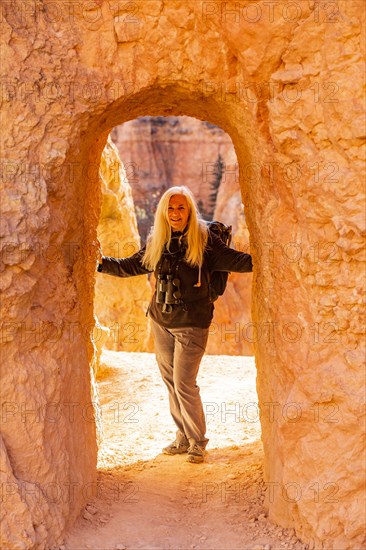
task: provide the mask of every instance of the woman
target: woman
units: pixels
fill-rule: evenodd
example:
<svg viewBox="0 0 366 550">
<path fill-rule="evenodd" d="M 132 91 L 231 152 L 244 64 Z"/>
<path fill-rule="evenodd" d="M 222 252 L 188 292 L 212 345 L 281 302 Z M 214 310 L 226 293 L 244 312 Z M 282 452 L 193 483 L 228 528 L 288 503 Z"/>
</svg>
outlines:
<svg viewBox="0 0 366 550">
<path fill-rule="evenodd" d="M 206 224 L 201 218 L 191 191 L 185 185 L 168 189 L 162 196 L 157 207 L 153 228 L 148 237 L 146 246 L 129 258 L 117 259 L 103 256 L 97 271 L 121 277 L 127 277 L 154 272 L 157 283 L 147 314 L 151 319 L 157 360 L 162 378 L 168 388 L 170 411 L 178 430 L 175 441 L 163 449 L 164 453 L 171 455 L 187 453 L 187 462 L 199 463 L 204 460 L 205 449 L 209 440 L 205 436 L 206 428 L 204 412 L 196 380 L 201 360 L 205 350 L 214 308 L 209 292 L 210 274 L 215 271 L 252 272 L 252 260 L 250 255 L 233 250 L 224 244 L 221 239 L 208 230 Z"/>
</svg>

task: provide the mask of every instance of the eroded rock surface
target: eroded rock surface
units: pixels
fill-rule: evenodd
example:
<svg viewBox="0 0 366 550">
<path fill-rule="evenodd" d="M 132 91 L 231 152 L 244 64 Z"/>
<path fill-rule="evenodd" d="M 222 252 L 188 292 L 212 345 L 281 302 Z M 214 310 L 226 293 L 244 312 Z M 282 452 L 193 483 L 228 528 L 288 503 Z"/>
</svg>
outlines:
<svg viewBox="0 0 366 550">
<path fill-rule="evenodd" d="M 232 137 L 240 168 L 240 183 L 254 264 L 252 318 L 264 335 L 255 342 L 258 392 L 264 449 L 264 478 L 267 485 L 266 502 L 270 520 L 295 529 L 296 536 L 314 548 L 351 549 L 364 546 L 363 446 L 362 441 L 364 335 L 363 312 L 365 218 L 363 191 L 363 80 L 365 29 L 364 1 L 352 0 L 287 2 L 235 1 L 234 14 L 226 14 L 227 3 L 186 0 L 74 3 L 72 10 L 45 0 L 31 4 L 18 0 L 2 4 L 2 50 L 3 108 L 1 253 L 2 327 L 1 400 L 12 407 L 0 430 L 15 477 L 46 490 L 52 483 L 63 489 L 73 487 L 72 497 L 37 503 L 37 511 L 31 510 L 32 523 L 45 525 L 36 542 L 24 542 L 23 548 L 49 548 L 61 543 L 64 531 L 73 522 L 96 487 L 96 435 L 92 367 L 95 352 L 92 338 L 97 228 L 102 200 L 98 171 L 101 155 L 111 128 L 140 116 L 188 115 L 217 124 Z M 28 524 L 20 501 L 7 502 L 7 528 L 14 546 Z M 61 413 L 55 422 L 33 413 L 22 418 L 22 405 L 33 411 L 52 403 L 60 404 Z M 56 418 L 55 404 L 47 416 Z"/>
<path fill-rule="evenodd" d="M 101 324 L 109 328 L 109 335 L 105 342 L 106 348 L 118 351 L 150 351 L 148 344 L 150 332 L 146 312 L 151 296 L 151 289 L 146 275 L 128 278 L 119 278 L 103 274 L 98 274 L 96 282 L 95 312 Z M 120 258 L 129 256 L 139 250 L 141 243 L 137 227 L 133 200 L 130 187 L 124 166 L 120 159 L 116 148 L 112 141 L 108 140 L 104 149 L 101 161 L 102 198 L 102 206 L 98 229 L 98 237 L 104 255 Z M 102 338 L 102 332 L 96 329 L 95 334 L 96 339 Z"/>
<path fill-rule="evenodd" d="M 254 342 L 258 341 L 259 335 L 257 329 L 257 324 L 252 321 L 251 312 L 252 273 L 230 273 L 224 295 L 215 302 L 214 318 L 210 330 L 207 352 L 213 354 L 238 355 L 254 355 Z M 219 189 L 213 218 L 232 225 L 232 247 L 243 252 L 250 253 L 249 235 L 240 191 L 237 186 L 235 166 L 236 162 L 235 152 L 232 148 L 225 158 L 228 169 Z"/>
</svg>

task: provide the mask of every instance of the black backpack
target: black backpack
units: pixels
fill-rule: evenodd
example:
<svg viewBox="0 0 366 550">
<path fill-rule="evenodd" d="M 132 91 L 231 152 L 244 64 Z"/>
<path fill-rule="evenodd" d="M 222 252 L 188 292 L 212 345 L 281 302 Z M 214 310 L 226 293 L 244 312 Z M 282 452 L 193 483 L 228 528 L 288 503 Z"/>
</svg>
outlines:
<svg viewBox="0 0 366 550">
<path fill-rule="evenodd" d="M 224 293 L 227 283 L 229 272 L 215 271 L 211 273 L 209 286 L 210 298 L 212 302 L 216 300 Z M 232 236 L 232 225 L 229 226 L 218 221 L 210 221 L 206 222 L 209 230 L 216 235 L 228 246 L 230 245 Z"/>
</svg>

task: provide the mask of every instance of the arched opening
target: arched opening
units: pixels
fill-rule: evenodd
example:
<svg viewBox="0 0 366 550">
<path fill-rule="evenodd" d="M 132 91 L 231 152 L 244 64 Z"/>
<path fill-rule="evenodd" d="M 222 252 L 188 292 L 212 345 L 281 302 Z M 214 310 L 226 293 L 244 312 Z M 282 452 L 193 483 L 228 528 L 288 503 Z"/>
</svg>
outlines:
<svg viewBox="0 0 366 550">
<path fill-rule="evenodd" d="M 214 219 L 226 222 L 232 226 L 231 246 L 243 252 L 249 252 L 249 237 L 239 185 L 239 168 L 231 139 L 220 127 L 190 117 L 141 117 L 113 129 L 103 153 L 101 171 L 103 198 L 101 218 L 98 227 L 98 235 L 105 255 L 115 257 L 129 256 L 138 250 L 141 242 L 145 244 L 148 232 L 153 223 L 155 209 L 161 193 L 171 186 L 184 183 L 195 193 L 200 211 L 205 220 L 210 221 Z M 149 327 L 149 320 L 145 314 L 151 294 L 145 284 L 145 278 L 122 279 L 97 277 L 95 305 L 96 315 L 101 324 L 111 329 L 105 345 L 108 349 L 124 351 L 153 351 Z M 250 316 L 251 274 L 245 277 L 232 273 L 229 278 L 224 295 L 215 304 L 214 320 L 211 326 L 207 350 L 208 354 L 243 355 L 253 355 L 255 332 Z M 150 286 L 154 288 L 154 277 L 149 275 Z"/>
<path fill-rule="evenodd" d="M 251 149 L 248 140 L 250 133 L 243 139 L 240 135 L 235 123 L 235 115 L 231 121 L 230 116 L 231 109 L 235 110 L 235 106 L 230 102 L 223 105 L 217 104 L 216 100 L 209 97 L 205 98 L 200 92 L 186 95 L 183 90 L 175 88 L 174 90 L 154 90 L 146 91 L 142 94 L 138 94 L 132 99 L 128 99 L 123 106 L 118 104 L 109 107 L 108 111 L 99 116 L 97 121 L 93 121 L 87 133 L 88 137 L 86 142 L 84 138 L 83 150 L 81 152 L 82 164 L 92 166 L 100 162 L 101 154 L 106 142 L 107 136 L 112 128 L 128 120 L 132 120 L 140 116 L 152 116 L 181 115 L 192 116 L 197 119 L 210 122 L 219 126 L 230 135 L 234 145 L 239 165 L 239 171 L 242 195 L 246 197 L 247 217 L 247 222 L 250 230 L 250 206 L 248 184 L 243 167 L 256 162 L 249 156 Z M 89 233 L 91 240 L 95 239 L 96 227 L 99 215 L 100 201 L 100 192 L 98 188 L 99 182 L 92 178 L 88 181 L 84 181 L 78 188 L 85 190 L 86 209 L 96 222 L 91 233 L 91 228 L 85 228 Z M 253 128 L 249 122 L 245 125 L 249 128 Z"/>
<path fill-rule="evenodd" d="M 204 405 L 206 413 L 210 420 L 216 417 L 216 424 L 220 424 L 225 429 L 226 437 L 220 437 L 216 432 L 212 436 L 213 446 L 216 450 L 211 463 L 216 461 L 220 466 L 215 475 L 222 475 L 229 460 L 232 464 L 231 475 L 237 477 L 240 471 L 244 473 L 249 468 L 250 473 L 249 477 L 244 475 L 245 483 L 253 488 L 249 495 L 241 495 L 239 499 L 241 507 L 245 503 L 247 512 L 256 510 L 257 515 L 264 515 L 263 500 L 264 490 L 260 483 L 262 463 L 261 443 L 257 440 L 259 417 L 255 387 L 255 378 L 252 371 L 246 391 L 240 394 L 230 395 L 230 387 L 243 381 L 242 377 L 243 371 L 248 370 L 248 365 L 238 359 L 233 365 L 233 358 L 227 358 L 223 360 L 221 370 L 218 364 L 214 364 L 217 377 L 226 382 L 216 387 L 215 392 L 207 395 Z M 102 469 L 99 475 L 102 487 L 108 486 L 108 481 L 123 485 L 123 476 L 129 473 L 130 491 L 139 490 L 141 481 L 133 476 L 134 468 L 143 469 L 156 468 L 153 480 L 146 481 L 143 488 L 148 492 L 155 492 L 158 487 L 158 491 L 155 495 L 154 504 L 156 515 L 155 525 L 150 525 L 149 533 L 139 533 L 140 541 L 144 537 L 156 539 L 156 530 L 161 521 L 162 514 L 161 503 L 158 494 L 164 498 L 167 480 L 175 476 L 179 479 L 177 464 L 169 463 L 163 459 L 157 460 L 137 460 L 131 457 L 134 453 L 134 447 L 145 444 L 142 438 L 151 438 L 153 431 L 157 432 L 157 436 L 160 440 L 158 444 L 161 449 L 161 442 L 173 437 L 174 431 L 167 426 L 166 422 L 161 425 L 160 418 L 153 417 L 159 414 L 158 408 L 151 408 L 151 416 L 159 424 L 157 428 L 152 422 L 147 430 L 143 434 L 137 425 L 135 431 L 135 440 L 131 449 L 131 437 L 126 437 L 125 447 L 121 438 L 121 432 L 126 432 L 125 428 L 134 429 L 134 421 L 138 422 L 140 401 L 126 388 L 124 400 L 118 399 L 119 384 L 118 377 L 114 377 L 110 386 L 113 391 L 114 400 L 106 399 L 103 404 L 109 406 L 108 421 L 117 424 L 117 430 L 119 429 L 118 422 L 127 423 L 119 431 L 121 442 L 112 436 L 112 445 L 108 456 L 108 450 L 104 455 L 105 463 L 101 460 Z M 221 513 L 221 509 L 231 498 L 229 494 L 232 487 L 228 488 L 228 492 L 223 501 L 221 496 L 212 500 L 211 495 L 203 497 L 201 492 L 211 491 L 213 480 L 207 481 L 202 485 L 202 478 L 192 478 L 193 473 L 185 472 L 184 476 L 189 483 L 189 501 L 206 499 L 206 503 L 215 508 L 217 512 L 215 523 L 218 524 Z M 148 365 L 150 369 L 155 368 L 155 376 L 142 368 L 143 355 L 138 358 L 143 377 L 142 383 L 135 387 L 143 394 L 148 390 L 150 399 L 162 399 L 162 394 L 157 393 L 155 387 L 159 381 L 156 365 Z M 123 372 L 125 383 L 129 379 L 135 383 L 136 373 L 136 364 L 124 355 L 122 360 L 128 363 L 127 372 Z M 117 456 L 128 455 L 127 464 L 137 462 L 137 466 L 131 466 L 125 474 L 121 472 Z M 129 544 L 139 544 L 127 527 L 126 534 Z M 212 379 L 212 374 L 203 362 L 202 369 L 207 379 Z M 214 544 L 218 539 L 218 529 L 216 529 L 212 539 L 206 543 Z M 72 533 L 67 543 L 77 545 L 78 541 Z M 139 521 L 141 511 L 135 506 L 135 521 Z M 221 212 L 228 211 L 225 204 L 221 204 Z M 244 433 L 243 425 L 246 421 L 248 429 Z M 160 539 L 160 545 L 166 544 L 166 539 Z M 168 413 L 163 415 L 171 423 Z M 108 372 L 113 375 L 113 364 Z M 161 469 L 159 465 L 161 460 L 165 462 Z M 88 537 L 87 528 L 82 535 Z M 244 441 L 246 443 L 245 448 L 240 449 Z M 231 431 L 230 420 L 235 429 Z M 229 332 L 231 327 L 226 326 L 225 330 Z M 225 536 L 224 532 L 221 528 L 221 536 Z M 98 507 L 100 500 L 93 505 Z M 174 521 L 170 515 L 168 521 Z M 239 189 L 239 181 L 235 182 Z M 144 115 L 151 114 L 148 110 Z M 115 452 L 115 458 L 110 457 Z M 236 535 L 239 541 L 239 531 Z M 231 189 L 231 198 L 234 190 Z M 140 456 L 135 450 L 135 455 Z M 239 493 L 234 498 L 238 499 Z M 257 425 L 256 430 L 253 423 Z"/>
</svg>

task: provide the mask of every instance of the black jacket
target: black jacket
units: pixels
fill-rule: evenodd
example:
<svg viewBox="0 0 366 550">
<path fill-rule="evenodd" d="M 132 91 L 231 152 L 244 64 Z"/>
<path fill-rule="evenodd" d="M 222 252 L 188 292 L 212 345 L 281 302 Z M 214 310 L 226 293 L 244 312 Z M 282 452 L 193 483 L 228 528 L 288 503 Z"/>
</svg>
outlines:
<svg viewBox="0 0 366 550">
<path fill-rule="evenodd" d="M 252 260 L 251 255 L 237 251 L 228 247 L 213 233 L 209 232 L 201 273 L 201 287 L 194 286 L 198 281 L 198 268 L 193 268 L 184 261 L 185 247 L 185 239 L 178 239 L 179 233 L 173 233 L 170 251 L 165 250 L 154 273 L 157 279 L 159 274 L 164 277 L 170 272 L 180 280 L 181 304 L 173 305 L 170 312 L 164 312 L 161 304 L 156 302 L 156 290 L 153 296 L 149 308 L 149 316 L 160 325 L 166 328 L 195 327 L 209 328 L 213 315 L 214 305 L 210 299 L 209 292 L 210 273 L 215 271 L 238 272 L 252 272 Z M 130 257 L 119 259 L 103 256 L 102 264 L 99 264 L 98 271 L 120 277 L 135 276 L 151 272 L 144 268 L 141 263 L 145 248 L 144 246 L 140 251 Z"/>
</svg>

